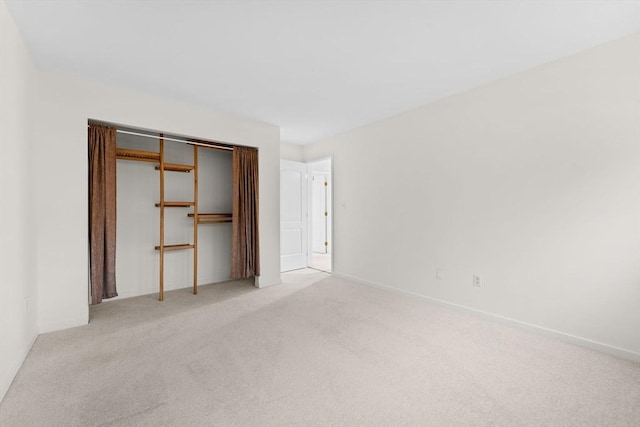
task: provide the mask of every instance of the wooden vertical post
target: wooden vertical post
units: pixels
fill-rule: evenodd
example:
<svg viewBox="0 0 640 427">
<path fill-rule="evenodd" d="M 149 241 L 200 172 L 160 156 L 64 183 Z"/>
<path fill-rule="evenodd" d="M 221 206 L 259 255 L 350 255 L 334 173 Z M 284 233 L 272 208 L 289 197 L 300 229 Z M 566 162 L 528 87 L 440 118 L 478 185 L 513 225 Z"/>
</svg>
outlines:
<svg viewBox="0 0 640 427">
<path fill-rule="evenodd" d="M 194 228 L 193 233 L 193 243 L 194 247 L 193 254 L 193 295 L 197 294 L 198 290 L 198 225 L 199 221 L 198 216 L 198 152 L 198 145 L 193 146 L 194 151 L 193 155 L 194 167 L 194 199 L 193 226 Z"/>
<path fill-rule="evenodd" d="M 160 174 L 160 233 L 159 251 L 160 253 L 159 272 L 159 301 L 164 301 L 164 251 L 165 247 L 164 242 L 164 224 L 165 202 L 164 179 L 164 143 L 163 134 L 160 134 L 159 145 L 159 154 L 160 166 L 159 170 Z"/>
</svg>

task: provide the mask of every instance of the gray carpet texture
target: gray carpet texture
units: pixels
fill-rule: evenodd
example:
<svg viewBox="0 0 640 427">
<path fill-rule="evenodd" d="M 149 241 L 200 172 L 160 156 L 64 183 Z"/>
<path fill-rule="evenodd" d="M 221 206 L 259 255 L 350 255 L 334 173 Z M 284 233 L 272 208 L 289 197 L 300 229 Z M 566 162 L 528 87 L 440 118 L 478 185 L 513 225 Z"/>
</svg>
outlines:
<svg viewBox="0 0 640 427">
<path fill-rule="evenodd" d="M 40 335 L 0 406 L 0 426 L 477 426 L 640 426 L 640 364 L 634 363 L 408 297 L 354 283 L 310 270 L 285 273 L 282 285 L 259 290 L 246 280 L 203 286 L 197 296 L 191 295 L 187 289 L 169 292 L 162 304 L 152 295 L 107 302 L 91 308 L 91 323 L 86 326 Z"/>
</svg>

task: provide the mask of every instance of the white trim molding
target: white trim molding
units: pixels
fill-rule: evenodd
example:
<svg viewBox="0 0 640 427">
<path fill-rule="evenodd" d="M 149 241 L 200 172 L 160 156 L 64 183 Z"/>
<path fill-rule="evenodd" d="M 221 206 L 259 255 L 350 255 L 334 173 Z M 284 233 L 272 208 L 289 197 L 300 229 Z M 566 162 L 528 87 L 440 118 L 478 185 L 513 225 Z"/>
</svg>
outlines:
<svg viewBox="0 0 640 427">
<path fill-rule="evenodd" d="M 618 357 L 635 362 L 640 362 L 640 353 L 563 332 L 500 315 L 439 299 L 363 279 L 334 271 L 333 276 L 354 282 L 360 284 L 389 291 L 406 296 L 423 300 L 456 310 L 474 315 L 488 320 L 495 321 L 512 326 L 538 334 L 553 338 L 572 344 Z"/>
<path fill-rule="evenodd" d="M 3 400 L 17 374 L 40 334 L 35 333 L 31 338 L 29 344 L 25 348 L 19 359 L 12 365 L 8 371 L 3 373 L 0 384 L 0 403 Z"/>
</svg>

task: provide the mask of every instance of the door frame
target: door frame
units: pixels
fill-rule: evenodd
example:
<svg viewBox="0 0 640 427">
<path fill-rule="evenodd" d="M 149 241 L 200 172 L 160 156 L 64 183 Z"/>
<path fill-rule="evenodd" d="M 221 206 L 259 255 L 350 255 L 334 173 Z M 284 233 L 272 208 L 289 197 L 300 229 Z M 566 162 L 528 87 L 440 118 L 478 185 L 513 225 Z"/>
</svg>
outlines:
<svg viewBox="0 0 640 427">
<path fill-rule="evenodd" d="M 311 227 L 312 223 L 311 197 L 312 185 L 312 164 L 329 160 L 330 164 L 329 174 L 330 178 L 330 184 L 328 187 L 329 210 L 328 209 L 330 226 L 329 241 L 330 247 L 331 269 L 330 274 L 334 271 L 335 248 L 334 207 L 334 193 L 333 189 L 335 185 L 334 178 L 334 162 L 333 155 L 330 155 L 306 161 L 307 167 L 307 247 L 307 266 L 310 267 L 311 265 L 313 250 L 312 233 L 313 231 Z"/>
</svg>

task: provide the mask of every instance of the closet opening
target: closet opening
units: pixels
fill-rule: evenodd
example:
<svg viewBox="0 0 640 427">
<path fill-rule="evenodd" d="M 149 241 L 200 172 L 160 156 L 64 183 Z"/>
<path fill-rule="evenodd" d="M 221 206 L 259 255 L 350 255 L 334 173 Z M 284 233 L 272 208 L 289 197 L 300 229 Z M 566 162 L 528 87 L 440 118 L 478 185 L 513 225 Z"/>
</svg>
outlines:
<svg viewBox="0 0 640 427">
<path fill-rule="evenodd" d="M 155 293 L 161 302 L 166 291 L 186 288 L 194 294 L 198 294 L 198 286 L 241 278 L 259 276 L 258 229 L 257 206 L 258 200 L 257 149 L 110 124 L 91 120 L 89 124 L 89 214 L 90 286 L 91 304 L 98 304 L 104 299 L 119 299 Z"/>
</svg>

